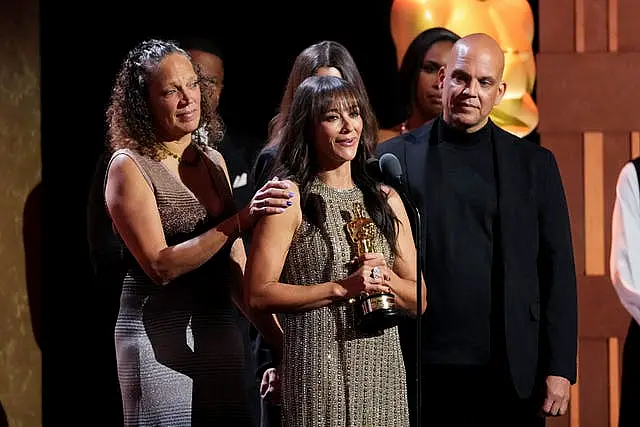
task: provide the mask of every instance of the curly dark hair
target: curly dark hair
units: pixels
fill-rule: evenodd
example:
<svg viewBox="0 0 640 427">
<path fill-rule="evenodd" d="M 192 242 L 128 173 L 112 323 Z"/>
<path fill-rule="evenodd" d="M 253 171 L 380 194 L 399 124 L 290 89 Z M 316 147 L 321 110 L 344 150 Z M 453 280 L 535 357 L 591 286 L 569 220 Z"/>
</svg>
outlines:
<svg viewBox="0 0 640 427">
<path fill-rule="evenodd" d="M 272 118 L 269 124 L 267 146 L 277 146 L 281 141 L 289 110 L 296 90 L 300 83 L 308 77 L 313 76 L 321 68 L 334 67 L 339 71 L 343 79 L 351 83 L 362 99 L 369 105 L 369 98 L 362 78 L 353 58 L 345 46 L 335 41 L 326 40 L 314 44 L 303 50 L 296 58 L 290 72 L 277 114 Z M 370 110 L 363 113 L 371 116 L 369 117 L 362 116 L 371 125 L 373 133 L 377 133 L 378 124 L 374 112 Z"/>
<path fill-rule="evenodd" d="M 107 139 L 110 147 L 113 151 L 123 148 L 128 148 L 136 151 L 143 155 L 159 160 L 167 156 L 163 151 L 158 149 L 159 143 L 150 108 L 148 88 L 149 78 L 156 70 L 162 60 L 171 54 L 177 53 L 183 55 L 191 60 L 189 54 L 174 42 L 152 39 L 140 43 L 130 50 L 121 66 L 111 93 L 109 105 L 106 111 L 107 131 Z M 206 96 L 201 96 L 199 129 L 192 134 L 192 141 L 203 149 L 206 143 L 206 135 L 215 135 L 219 124 Z M 195 66 L 194 71 L 200 76 Z"/>
<path fill-rule="evenodd" d="M 387 196 L 382 190 L 380 184 L 367 172 L 367 161 L 373 157 L 376 145 L 376 128 L 373 121 L 372 107 L 362 96 L 354 84 L 334 76 L 311 76 L 304 80 L 298 87 L 295 93 L 277 150 L 274 167 L 276 176 L 287 177 L 300 186 L 301 208 L 306 216 L 314 223 L 314 207 L 308 203 L 311 185 L 319 170 L 317 155 L 313 142 L 316 126 L 335 102 L 348 111 L 357 108 L 363 120 L 363 128 L 355 158 L 351 162 L 351 175 L 356 186 L 362 191 L 366 208 L 395 253 L 397 237 L 397 219 L 387 202 Z"/>
</svg>

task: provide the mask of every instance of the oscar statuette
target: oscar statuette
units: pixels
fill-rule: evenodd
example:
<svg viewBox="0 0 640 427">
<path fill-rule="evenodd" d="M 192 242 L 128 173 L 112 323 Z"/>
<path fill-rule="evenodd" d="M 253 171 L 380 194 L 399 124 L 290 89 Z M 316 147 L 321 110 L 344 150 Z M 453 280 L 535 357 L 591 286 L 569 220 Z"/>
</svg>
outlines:
<svg viewBox="0 0 640 427">
<path fill-rule="evenodd" d="M 394 293 L 388 292 L 377 292 L 375 293 L 363 293 L 357 297 L 350 300 L 355 306 L 356 325 L 362 330 L 370 332 L 376 332 L 398 325 L 404 313 L 396 306 Z M 366 253 L 378 252 L 375 247 L 378 230 L 374 222 L 369 218 L 365 217 L 363 208 L 360 203 L 353 203 L 353 217 L 346 225 L 347 231 L 354 248 L 356 257 L 360 257 Z M 374 267 L 372 274 L 380 274 L 378 268 Z"/>
</svg>

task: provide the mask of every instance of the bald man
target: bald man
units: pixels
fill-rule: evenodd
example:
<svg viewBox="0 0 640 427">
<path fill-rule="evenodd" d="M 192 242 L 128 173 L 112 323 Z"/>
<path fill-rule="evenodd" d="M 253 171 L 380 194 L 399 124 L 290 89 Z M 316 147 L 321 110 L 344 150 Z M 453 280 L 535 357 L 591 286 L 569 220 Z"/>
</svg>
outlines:
<svg viewBox="0 0 640 427">
<path fill-rule="evenodd" d="M 577 303 L 575 270 L 568 213 L 561 177 L 553 154 L 548 150 L 503 131 L 490 120 L 489 114 L 502 98 L 507 87 L 503 80 L 504 56 L 498 44 L 486 34 L 472 34 L 457 41 L 450 52 L 447 64 L 438 71 L 444 109 L 439 117 L 410 132 L 379 145 L 377 154 L 392 153 L 399 157 L 408 195 L 422 213 L 421 261 L 427 288 L 428 305 L 422 321 L 422 424 L 426 426 L 544 426 L 546 416 L 561 416 L 567 411 L 570 384 L 575 382 L 577 347 Z M 409 384 L 415 384 L 415 321 L 408 321 L 400 327 Z M 409 390 L 415 422 L 415 386 Z"/>
</svg>

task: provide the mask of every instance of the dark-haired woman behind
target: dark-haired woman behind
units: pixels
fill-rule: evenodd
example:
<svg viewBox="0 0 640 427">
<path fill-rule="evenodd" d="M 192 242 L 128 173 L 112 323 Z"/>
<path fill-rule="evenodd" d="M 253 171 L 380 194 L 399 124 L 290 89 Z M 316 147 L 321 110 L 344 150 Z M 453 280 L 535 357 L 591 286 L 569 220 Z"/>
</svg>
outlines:
<svg viewBox="0 0 640 427">
<path fill-rule="evenodd" d="M 371 121 L 371 107 L 350 82 L 331 76 L 312 76 L 303 81 L 295 92 L 275 161 L 277 176 L 286 177 L 299 203 L 280 215 L 261 218 L 256 225 L 246 271 L 248 305 L 255 309 L 279 313 L 284 335 L 282 367 L 283 425 L 292 427 L 316 425 L 331 426 L 407 426 L 408 420 L 405 372 L 396 326 L 377 333 L 366 333 L 356 328 L 354 306 L 346 301 L 362 292 L 392 291 L 398 305 L 416 315 L 415 249 L 407 216 L 400 198 L 394 190 L 376 183 L 365 171 L 366 160 L 371 156 L 375 145 L 375 126 Z M 347 234 L 346 221 L 354 217 L 353 204 L 359 202 L 377 227 L 376 245 L 382 253 L 367 254 L 354 264 L 352 247 Z M 383 273 L 379 276 L 371 273 L 375 266 Z"/>
<path fill-rule="evenodd" d="M 398 74 L 398 91 L 400 99 L 400 108 L 401 116 L 398 124 L 389 129 L 380 129 L 378 137 L 379 143 L 386 140 L 412 130 L 435 118 L 442 110 L 441 91 L 439 86 L 438 71 L 446 62 L 447 56 L 453 45 L 460 37 L 450 30 L 440 27 L 434 27 L 423 31 L 414 38 L 408 47 L 401 64 Z"/>
</svg>

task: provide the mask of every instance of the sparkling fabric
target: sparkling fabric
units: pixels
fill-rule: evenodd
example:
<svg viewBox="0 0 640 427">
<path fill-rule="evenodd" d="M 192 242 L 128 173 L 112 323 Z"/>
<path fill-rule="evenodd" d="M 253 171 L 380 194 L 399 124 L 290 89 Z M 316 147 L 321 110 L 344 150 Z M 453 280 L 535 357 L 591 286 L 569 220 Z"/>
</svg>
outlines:
<svg viewBox="0 0 640 427">
<path fill-rule="evenodd" d="M 120 308 L 115 329 L 115 341 L 119 380 L 122 394 L 125 426 L 256 426 L 248 407 L 249 387 L 256 387 L 247 381 L 246 369 L 247 357 L 238 320 L 239 313 L 232 302 L 230 282 L 226 279 L 229 266 L 229 245 L 221 250 L 202 266 L 164 286 L 152 282 L 129 253 L 125 254 L 128 265 L 121 296 Z M 209 229 L 233 212 L 233 204 L 223 171 L 201 152 L 201 160 L 207 163 L 211 178 L 216 184 L 229 207 L 216 218 L 211 217 L 195 196 L 160 163 L 127 150 L 121 150 L 135 161 L 154 193 L 167 243 L 171 246 L 189 239 Z"/>
<path fill-rule="evenodd" d="M 409 426 L 405 373 L 397 328 L 388 329 L 379 334 L 364 334 L 355 327 L 353 306 L 347 303 L 335 303 L 328 306 L 304 312 L 279 315 L 285 334 L 282 367 L 283 425 L 287 427 L 345 427 Z M 313 204 L 312 213 L 318 215 L 316 227 L 306 215 L 293 240 L 283 269 L 282 282 L 291 284 L 310 285 L 344 278 L 352 272 L 349 262 L 355 254 L 347 234 L 346 222 L 353 218 L 353 202 L 360 202 L 364 206 L 362 194 L 358 188 L 342 190 L 332 188 L 315 179 L 308 202 Z M 392 265 L 393 257 L 387 241 L 379 234 L 376 247 L 383 249 L 388 265 Z"/>
</svg>

